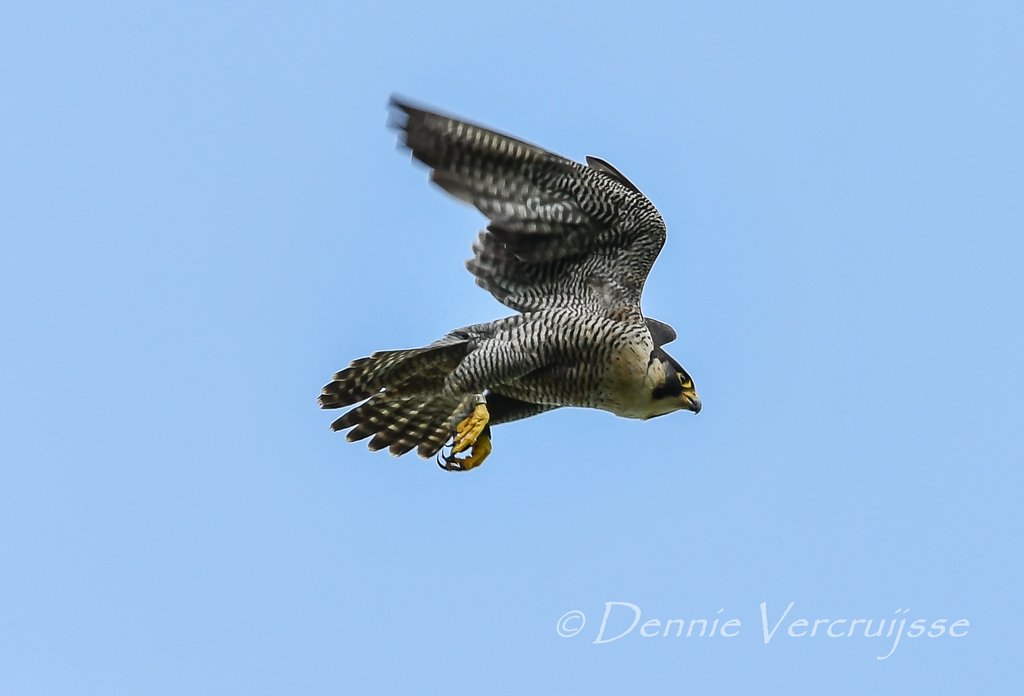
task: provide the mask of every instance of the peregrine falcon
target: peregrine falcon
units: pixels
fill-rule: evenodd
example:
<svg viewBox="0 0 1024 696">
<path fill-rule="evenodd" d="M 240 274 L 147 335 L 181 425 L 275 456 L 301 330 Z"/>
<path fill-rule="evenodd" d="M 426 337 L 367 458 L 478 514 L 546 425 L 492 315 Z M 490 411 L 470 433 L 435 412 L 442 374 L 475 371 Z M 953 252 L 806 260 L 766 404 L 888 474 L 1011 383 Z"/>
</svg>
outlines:
<svg viewBox="0 0 1024 696">
<path fill-rule="evenodd" d="M 666 239 L 666 225 L 654 206 L 629 179 L 603 159 L 587 156 L 585 165 L 509 136 L 393 98 L 390 105 L 401 143 L 430 170 L 430 179 L 454 197 L 476 207 L 490 222 L 473 243 L 473 257 L 465 264 L 480 286 L 518 314 L 458 329 L 422 348 L 382 351 L 356 360 L 335 375 L 318 398 L 321 408 L 333 409 L 363 402 L 331 423 L 334 431 L 348 430 L 348 442 L 369 438 L 369 450 L 387 449 L 396 456 L 415 449 L 424 458 L 436 457 L 441 468 L 460 471 L 478 467 L 492 450 L 490 426 L 569 406 L 603 409 L 623 417 L 645 419 L 680 410 L 699 412 L 702 407 L 690 375 L 662 347 L 677 337 L 671 325 L 643 316 L 640 301 L 644 282 Z"/>
</svg>

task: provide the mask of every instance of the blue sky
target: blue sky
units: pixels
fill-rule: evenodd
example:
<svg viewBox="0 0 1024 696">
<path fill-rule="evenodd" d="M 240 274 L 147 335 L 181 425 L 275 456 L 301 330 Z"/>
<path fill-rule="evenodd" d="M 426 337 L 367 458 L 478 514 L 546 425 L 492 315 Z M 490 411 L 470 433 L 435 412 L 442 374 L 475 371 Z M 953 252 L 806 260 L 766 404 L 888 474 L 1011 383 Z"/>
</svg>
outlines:
<svg viewBox="0 0 1024 696">
<path fill-rule="evenodd" d="M 545 693 L 998 692 L 1020 682 L 1016 654 L 1022 628 L 1019 559 L 1023 325 L 1021 307 L 1024 15 L 1018 3 L 837 2 L 493 5 L 396 2 L 369 6 L 306 4 L 6 4 L 0 11 L 0 185 L 3 399 L 0 403 L 0 694 Z M 652 198 L 671 232 L 645 292 L 644 311 L 677 327 L 673 353 L 695 378 L 705 411 L 634 423 L 599 412 L 564 410 L 495 430 L 493 456 L 472 474 L 450 475 L 413 456 L 397 459 L 345 443 L 313 401 L 331 372 L 376 349 L 423 345 L 455 327 L 506 315 L 461 266 L 482 218 L 431 188 L 385 129 L 385 102 L 394 91 L 518 135 L 578 160 L 591 153 L 611 161 Z M 887 639 L 762 636 L 761 603 L 774 623 L 792 601 L 792 619 L 908 618 L 970 620 L 967 636 L 905 639 L 886 661 Z M 595 645 L 607 601 L 635 604 L 644 619 L 737 618 L 743 626 L 735 638 L 641 638 L 639 626 L 620 639 Z M 572 609 L 587 616 L 578 636 L 559 638 L 555 623 Z M 607 635 L 629 627 L 633 610 L 616 604 Z"/>
</svg>

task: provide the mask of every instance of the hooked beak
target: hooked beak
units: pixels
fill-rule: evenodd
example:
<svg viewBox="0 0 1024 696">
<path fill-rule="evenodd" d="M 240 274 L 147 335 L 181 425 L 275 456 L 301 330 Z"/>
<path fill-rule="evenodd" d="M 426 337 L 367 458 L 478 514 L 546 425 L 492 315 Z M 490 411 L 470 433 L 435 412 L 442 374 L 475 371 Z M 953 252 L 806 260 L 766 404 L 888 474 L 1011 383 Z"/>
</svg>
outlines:
<svg viewBox="0 0 1024 696">
<path fill-rule="evenodd" d="M 702 408 L 702 404 L 700 399 L 694 391 L 682 394 L 682 396 L 687 404 L 684 408 L 696 414 L 700 412 Z"/>
</svg>

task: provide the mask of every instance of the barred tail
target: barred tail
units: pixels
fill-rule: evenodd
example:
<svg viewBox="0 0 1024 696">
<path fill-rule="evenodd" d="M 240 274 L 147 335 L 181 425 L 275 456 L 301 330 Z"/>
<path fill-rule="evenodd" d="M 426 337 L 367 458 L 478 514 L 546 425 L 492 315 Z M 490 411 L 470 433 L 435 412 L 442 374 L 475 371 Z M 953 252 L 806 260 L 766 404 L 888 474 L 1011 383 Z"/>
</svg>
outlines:
<svg viewBox="0 0 1024 696">
<path fill-rule="evenodd" d="M 331 427 L 336 431 L 352 428 L 345 438 L 351 443 L 372 436 L 368 446 L 372 452 L 387 447 L 393 455 L 402 455 L 415 448 L 420 456 L 427 458 L 435 455 L 452 436 L 455 424 L 467 411 L 463 399 L 457 398 L 453 400 L 430 394 L 404 396 L 387 391 L 374 395 L 367 402 L 348 412 L 334 422 Z"/>
<path fill-rule="evenodd" d="M 433 456 L 450 437 L 455 417 L 461 413 L 461 397 L 448 398 L 437 395 L 445 379 L 471 349 L 470 339 L 460 331 L 454 333 L 426 347 L 406 350 L 382 351 L 354 361 L 345 369 L 335 374 L 332 381 L 323 388 L 319 401 L 321 408 L 332 409 L 351 405 L 369 399 L 365 403 L 349 411 L 332 423 L 332 429 L 338 431 L 353 428 L 346 436 L 350 442 L 374 436 L 368 445 L 372 451 L 387 447 L 393 454 L 401 455 L 416 447 L 422 457 Z"/>
<path fill-rule="evenodd" d="M 469 351 L 469 341 L 456 332 L 426 347 L 414 349 L 376 352 L 370 356 L 355 360 L 345 369 L 333 375 L 332 382 L 323 387 L 319 400 L 320 408 L 331 409 L 350 405 L 366 399 L 386 388 L 400 389 L 405 393 L 419 391 L 438 384 L 453 370 Z"/>
</svg>

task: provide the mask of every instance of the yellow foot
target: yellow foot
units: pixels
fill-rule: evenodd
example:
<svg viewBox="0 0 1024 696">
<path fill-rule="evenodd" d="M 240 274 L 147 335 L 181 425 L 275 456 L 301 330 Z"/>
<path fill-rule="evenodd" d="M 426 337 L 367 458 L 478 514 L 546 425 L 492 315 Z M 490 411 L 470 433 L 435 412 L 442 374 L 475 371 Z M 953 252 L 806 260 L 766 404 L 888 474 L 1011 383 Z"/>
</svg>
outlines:
<svg viewBox="0 0 1024 696">
<path fill-rule="evenodd" d="M 449 471 L 461 471 L 471 469 L 480 465 L 492 451 L 492 447 L 488 428 L 489 414 L 485 401 L 476 405 L 470 415 L 457 425 L 451 451 L 446 455 L 439 456 L 438 465 Z M 471 447 L 472 451 L 467 457 L 459 458 L 455 456 L 465 451 Z"/>
<path fill-rule="evenodd" d="M 489 412 L 485 403 L 478 403 L 468 417 L 457 425 L 451 454 L 457 454 L 463 452 L 475 443 L 489 422 Z"/>
</svg>

